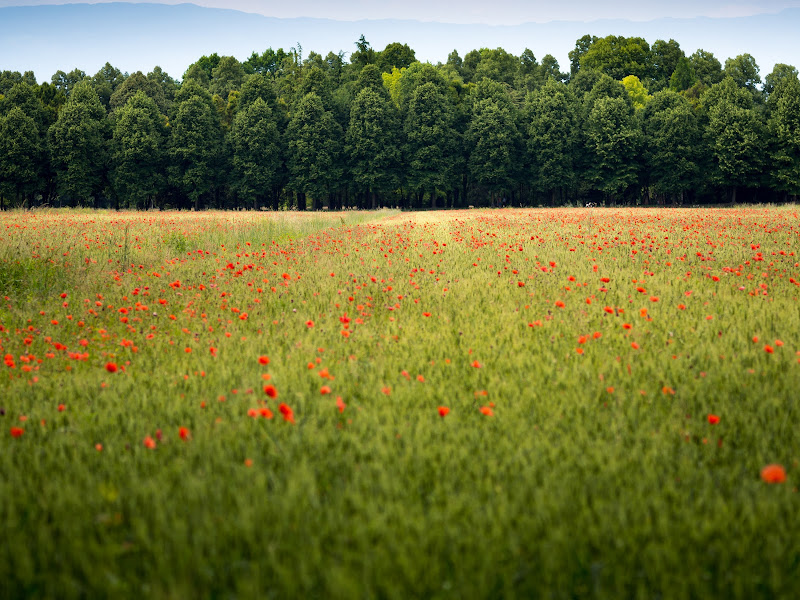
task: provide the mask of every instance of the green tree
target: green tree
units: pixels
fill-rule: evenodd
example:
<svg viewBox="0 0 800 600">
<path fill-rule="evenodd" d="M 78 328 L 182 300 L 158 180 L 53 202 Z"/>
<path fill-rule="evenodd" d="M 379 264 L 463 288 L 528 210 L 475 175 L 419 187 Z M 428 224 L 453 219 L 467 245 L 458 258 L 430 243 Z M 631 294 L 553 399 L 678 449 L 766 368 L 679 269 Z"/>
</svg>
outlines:
<svg viewBox="0 0 800 600">
<path fill-rule="evenodd" d="M 377 58 L 377 65 L 381 72 L 385 72 L 390 73 L 394 67 L 400 69 L 409 67 L 416 59 L 414 50 L 410 48 L 407 44 L 402 44 L 398 42 L 394 42 L 387 45 Z"/>
<path fill-rule="evenodd" d="M 69 97 L 72 91 L 78 83 L 82 82 L 87 77 L 85 72 L 77 68 L 67 73 L 59 69 L 52 77 L 50 82 L 63 92 L 65 96 Z"/>
<path fill-rule="evenodd" d="M 357 50 L 351 54 L 351 63 L 359 70 L 368 64 L 375 64 L 377 56 L 375 50 L 371 47 L 370 43 L 366 40 L 364 35 L 362 34 L 357 42 L 355 43 Z"/>
<path fill-rule="evenodd" d="M 568 53 L 568 56 L 570 60 L 570 74 L 573 78 L 579 71 L 581 66 L 581 60 L 593 44 L 598 41 L 599 37 L 587 34 L 576 40 L 575 48 Z"/>
<path fill-rule="evenodd" d="M 702 138 L 698 122 L 691 104 L 688 100 L 676 92 L 666 90 L 655 93 L 642 114 L 642 126 L 644 137 L 644 148 L 645 170 L 648 182 L 655 193 L 683 201 L 685 194 L 696 185 L 699 173 L 700 154 L 702 150 Z"/>
<path fill-rule="evenodd" d="M 266 204 L 267 197 L 271 198 L 273 208 L 277 208 L 278 189 L 282 179 L 283 155 L 283 146 L 276 118 L 268 103 L 262 97 L 257 97 L 254 101 L 249 103 L 238 112 L 234 119 L 230 134 L 230 144 L 233 152 L 234 186 L 240 198 L 252 204 L 255 210 Z"/>
<path fill-rule="evenodd" d="M 133 208 L 154 207 L 156 197 L 165 185 L 166 129 L 165 118 L 154 101 L 140 89 L 116 114 L 110 148 L 111 167 L 110 178 L 114 191 L 123 204 Z"/>
<path fill-rule="evenodd" d="M 671 77 L 677 67 L 680 60 L 685 59 L 685 55 L 678 42 L 673 39 L 666 41 L 658 38 L 653 44 L 650 50 L 651 83 L 647 86 L 652 91 L 659 91 L 666 88 L 670 85 Z"/>
<path fill-rule="evenodd" d="M 289 174 L 289 185 L 298 195 L 298 209 L 302 210 L 306 208 L 306 195 L 311 195 L 315 208 L 321 208 L 321 202 L 324 197 L 332 192 L 339 182 L 343 173 L 341 155 L 342 131 L 331 112 L 325 109 L 321 98 L 311 91 L 300 101 L 287 127 L 288 150 L 287 163 Z"/>
<path fill-rule="evenodd" d="M 758 96 L 759 92 L 757 86 L 762 82 L 759 73 L 759 68 L 753 57 L 746 53 L 733 58 L 726 59 L 724 72 L 726 76 L 730 77 L 741 87 L 748 89 L 754 96 Z"/>
<path fill-rule="evenodd" d="M 722 66 L 719 60 L 713 54 L 702 49 L 698 49 L 690 58 L 692 68 L 698 80 L 702 82 L 704 85 L 709 87 L 722 81 L 725 75 L 722 70 Z"/>
<path fill-rule="evenodd" d="M 641 146 L 641 132 L 630 105 L 624 98 L 602 97 L 595 102 L 588 116 L 586 124 L 586 137 L 587 149 L 591 159 L 588 174 L 589 180 L 594 187 L 614 202 L 630 187 L 637 182 L 639 173 L 638 157 Z"/>
<path fill-rule="evenodd" d="M 447 188 L 456 163 L 456 154 L 460 143 L 457 132 L 454 127 L 454 114 L 447 97 L 435 83 L 430 81 L 415 88 L 408 103 L 408 109 L 404 124 L 406 142 L 404 154 L 408 159 L 407 180 L 410 187 L 421 195 L 425 191 L 430 192 L 431 208 L 436 208 L 437 190 L 443 190 Z"/>
<path fill-rule="evenodd" d="M 52 165 L 55 171 L 57 191 L 61 195 L 80 202 L 86 202 L 99 194 L 105 180 L 107 161 L 106 143 L 110 133 L 105 109 L 91 83 L 87 81 L 78 83 L 73 89 L 66 104 L 59 113 L 57 121 L 51 126 L 48 135 L 49 147 Z"/>
<path fill-rule="evenodd" d="M 695 83 L 697 79 L 691 61 L 685 57 L 680 57 L 672 74 L 669 81 L 669 90 L 676 92 L 682 92 L 692 87 Z"/>
<path fill-rule="evenodd" d="M 798 70 L 794 66 L 781 63 L 777 63 L 770 74 L 766 75 L 763 90 L 768 98 L 773 95 L 773 93 L 780 83 L 788 79 L 798 79 Z"/>
<path fill-rule="evenodd" d="M 146 77 L 141 71 L 137 71 L 129 76 L 119 85 L 110 98 L 109 105 L 112 112 L 117 110 L 126 105 L 129 100 L 140 91 L 144 93 L 153 100 L 161 113 L 166 115 L 167 107 L 167 102 L 164 95 L 164 91 L 160 83 L 154 79 Z"/>
<path fill-rule="evenodd" d="M 111 96 L 115 90 L 120 86 L 125 79 L 125 75 L 117 68 L 106 62 L 104 66 L 91 78 L 93 84 L 103 105 L 108 110 Z"/>
<path fill-rule="evenodd" d="M 496 195 L 513 188 L 521 169 L 521 156 L 522 138 L 517 128 L 515 116 L 512 111 L 513 105 L 508 99 L 496 97 L 503 94 L 502 87 L 498 90 L 496 85 L 490 87 L 483 82 L 478 86 L 495 88 L 492 92 L 480 94 L 480 90 L 476 90 L 476 94 L 485 96 L 472 102 L 470 122 L 464 137 L 469 154 L 468 167 L 471 179 L 489 190 L 492 207 L 495 203 Z"/>
<path fill-rule="evenodd" d="M 649 78 L 650 72 L 650 46 L 643 38 L 618 36 L 611 35 L 600 39 L 592 43 L 580 59 L 581 68 L 592 68 L 608 75 L 617 81 L 629 75 L 635 75 L 641 79 Z"/>
<path fill-rule="evenodd" d="M 399 121 L 396 110 L 385 90 L 370 85 L 363 88 L 356 97 L 351 108 L 349 125 L 346 136 L 346 152 L 353 181 L 359 189 L 369 194 L 372 209 L 376 207 L 378 195 L 388 193 L 398 188 L 400 184 L 400 172 L 402 164 Z M 362 74 L 370 67 L 362 69 Z"/>
<path fill-rule="evenodd" d="M 773 145 L 770 155 L 770 164 L 769 175 L 774 188 L 794 197 L 795 201 L 800 193 L 800 83 L 795 73 L 794 77 L 786 77 L 777 84 L 772 95 L 778 98 L 774 104 L 768 124 L 770 136 L 773 141 Z"/>
<path fill-rule="evenodd" d="M 737 192 L 742 187 L 754 188 L 760 184 L 764 161 L 765 134 L 764 125 L 759 114 L 755 109 L 753 95 L 747 88 L 741 87 L 730 77 L 726 77 L 723 81 L 711 87 L 702 98 L 701 110 L 707 117 L 706 134 L 710 151 L 711 165 L 709 178 L 712 183 L 726 188 L 730 191 L 732 202 L 736 202 Z"/>
<path fill-rule="evenodd" d="M 219 96 L 227 100 L 231 91 L 240 89 L 242 84 L 245 73 L 243 66 L 235 57 L 229 56 L 224 56 L 219 59 L 217 64 L 212 70 L 212 77 L 210 81 L 210 92 Z"/>
<path fill-rule="evenodd" d="M 520 65 L 520 59 L 500 48 L 493 49 L 483 48 L 480 51 L 481 58 L 475 69 L 472 81 L 476 83 L 482 79 L 487 78 L 493 81 L 505 83 L 512 87 L 516 78 Z"/>
<path fill-rule="evenodd" d="M 201 198 L 209 194 L 217 175 L 215 167 L 218 163 L 219 152 L 220 128 L 216 112 L 208 97 L 196 94 L 179 101 L 175 117 L 172 121 L 172 136 L 169 154 L 171 160 L 170 181 L 194 206 L 199 210 Z"/>
<path fill-rule="evenodd" d="M 16 197 L 16 205 L 21 205 L 22 201 L 39 189 L 45 154 L 41 135 L 34 119 L 26 114 L 21 107 L 14 107 L 4 116 L 0 116 L 0 209 L 4 208 L 2 198 L 8 192 Z"/>
<path fill-rule="evenodd" d="M 550 192 L 553 205 L 557 202 L 558 194 L 564 190 L 574 188 L 577 183 L 576 167 L 579 138 L 578 121 L 579 109 L 574 95 L 566 85 L 551 79 L 546 81 L 543 87 L 528 95 L 526 99 L 525 112 L 527 125 L 527 151 L 531 167 L 531 174 L 535 189 L 541 192 Z"/>
</svg>

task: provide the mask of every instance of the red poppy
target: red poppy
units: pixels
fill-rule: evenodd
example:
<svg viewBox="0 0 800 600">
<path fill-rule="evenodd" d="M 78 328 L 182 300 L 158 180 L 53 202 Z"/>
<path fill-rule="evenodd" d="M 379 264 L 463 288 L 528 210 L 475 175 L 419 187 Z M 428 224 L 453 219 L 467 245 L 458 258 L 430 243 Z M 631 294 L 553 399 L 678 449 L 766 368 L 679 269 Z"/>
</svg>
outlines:
<svg viewBox="0 0 800 600">
<path fill-rule="evenodd" d="M 279 411 L 283 416 L 285 420 L 291 423 L 295 423 L 293 412 L 291 408 L 284 403 L 279 404 Z"/>
<path fill-rule="evenodd" d="M 187 440 L 191 437 L 191 434 L 188 428 L 184 427 L 180 427 L 179 430 L 179 436 L 182 440 L 186 441 Z"/>
<path fill-rule="evenodd" d="M 270 384 L 266 384 L 263 389 L 265 394 L 269 397 L 273 399 L 277 398 L 278 394 L 278 392 L 274 385 Z"/>
<path fill-rule="evenodd" d="M 442 418 L 448 415 L 450 411 L 449 407 L 443 406 L 439 406 L 438 408 L 438 412 L 440 416 Z"/>
<path fill-rule="evenodd" d="M 720 419 L 720 417 L 716 415 L 710 413 L 707 417 L 708 422 L 712 425 L 719 423 Z"/>
<path fill-rule="evenodd" d="M 156 448 L 156 441 L 149 435 L 144 438 L 143 443 L 144 446 L 149 449 L 153 449 Z"/>
<path fill-rule="evenodd" d="M 762 480 L 768 483 L 784 483 L 786 480 L 786 473 L 784 467 L 778 464 L 771 464 L 762 468 L 760 475 Z"/>
<path fill-rule="evenodd" d="M 491 408 L 487 406 L 482 406 L 481 408 L 480 406 L 480 411 L 483 415 L 488 416 L 494 416 L 494 414 Z"/>
<path fill-rule="evenodd" d="M 263 365 L 267 365 L 270 363 L 270 359 L 266 356 L 260 356 L 258 359 L 259 364 Z"/>
<path fill-rule="evenodd" d="M 320 391 L 321 395 L 331 394 L 331 389 L 329 386 L 325 385 L 320 388 Z"/>
<path fill-rule="evenodd" d="M 108 362 L 105 366 L 105 368 L 109 373 L 113 373 L 117 372 L 118 368 L 117 364 L 112 362 Z"/>
<path fill-rule="evenodd" d="M 21 437 L 24 433 L 26 431 L 22 428 L 18 427 L 11 427 L 10 429 L 10 433 L 12 437 L 17 438 Z"/>
</svg>

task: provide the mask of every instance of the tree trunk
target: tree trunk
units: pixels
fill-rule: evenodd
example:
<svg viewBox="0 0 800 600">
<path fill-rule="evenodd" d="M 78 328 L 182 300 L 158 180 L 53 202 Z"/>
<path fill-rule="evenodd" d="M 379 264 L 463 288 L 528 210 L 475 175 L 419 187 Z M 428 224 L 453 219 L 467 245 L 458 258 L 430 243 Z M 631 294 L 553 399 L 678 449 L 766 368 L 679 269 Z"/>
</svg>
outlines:
<svg viewBox="0 0 800 600">
<path fill-rule="evenodd" d="M 376 194 L 374 190 L 371 190 L 371 209 L 374 210 L 376 209 Z"/>
<path fill-rule="evenodd" d="M 306 202 L 307 204 L 306 195 L 304 192 L 296 192 L 297 208 L 298 211 L 304 211 L 306 208 Z"/>
<path fill-rule="evenodd" d="M 736 204 L 737 186 L 733 186 L 732 193 L 732 204 Z"/>
<path fill-rule="evenodd" d="M 431 203 L 430 208 L 432 209 L 436 209 L 436 193 L 435 189 L 431 191 Z"/>
</svg>

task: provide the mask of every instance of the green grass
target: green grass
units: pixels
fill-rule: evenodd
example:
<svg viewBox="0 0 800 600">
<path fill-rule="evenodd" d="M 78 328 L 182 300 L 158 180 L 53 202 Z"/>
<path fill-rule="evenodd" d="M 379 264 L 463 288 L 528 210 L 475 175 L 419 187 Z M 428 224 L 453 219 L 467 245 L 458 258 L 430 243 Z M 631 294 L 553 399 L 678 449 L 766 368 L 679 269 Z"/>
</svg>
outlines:
<svg viewBox="0 0 800 600">
<path fill-rule="evenodd" d="M 509 210 L 414 214 L 380 213 L 290 214 L 218 213 L 7 213 L 0 216 L 0 275 L 15 284 L 0 288 L 0 354 L 12 356 L 13 368 L 0 364 L 0 598 L 92 597 L 337 598 L 794 598 L 800 573 L 798 506 L 800 333 L 797 207 L 755 207 L 723 210 Z M 758 474 L 770 462 L 785 466 L 787 482 L 769 485 Z M 249 417 L 249 409 L 270 409 L 273 419 Z M 280 403 L 292 408 L 294 425 L 281 418 Z M 38 255 L 59 258 L 34 269 Z M 279 390 L 274 401 L 263 392 L 267 383 Z"/>
</svg>

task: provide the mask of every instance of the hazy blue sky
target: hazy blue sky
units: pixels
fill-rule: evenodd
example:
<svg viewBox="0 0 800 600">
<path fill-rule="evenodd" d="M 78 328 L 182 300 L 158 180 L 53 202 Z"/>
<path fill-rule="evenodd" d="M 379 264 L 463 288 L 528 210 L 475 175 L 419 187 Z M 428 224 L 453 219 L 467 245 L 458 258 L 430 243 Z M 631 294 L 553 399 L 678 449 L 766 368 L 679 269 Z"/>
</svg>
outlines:
<svg viewBox="0 0 800 600">
<path fill-rule="evenodd" d="M 455 23 L 515 24 L 556 20 L 585 21 L 607 18 L 622 18 L 640 21 L 664 17 L 694 17 L 698 16 L 731 17 L 777 12 L 785 8 L 800 7 L 800 0 L 672 0 L 668 1 L 624 0 L 567 0 L 560 2 L 551 0 L 362 0 L 193 0 L 194 4 L 210 7 L 235 9 L 275 17 L 316 17 L 346 20 L 365 19 L 402 18 Z M 48 4 L 75 4 L 61 0 L 0 0 L 0 6 L 26 6 Z M 150 3 L 179 4 L 187 0 L 145 0 Z M 88 3 L 110 2 L 114 0 L 89 0 Z M 136 2 L 144 0 L 126 0 Z"/>
</svg>

